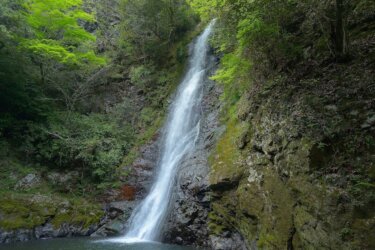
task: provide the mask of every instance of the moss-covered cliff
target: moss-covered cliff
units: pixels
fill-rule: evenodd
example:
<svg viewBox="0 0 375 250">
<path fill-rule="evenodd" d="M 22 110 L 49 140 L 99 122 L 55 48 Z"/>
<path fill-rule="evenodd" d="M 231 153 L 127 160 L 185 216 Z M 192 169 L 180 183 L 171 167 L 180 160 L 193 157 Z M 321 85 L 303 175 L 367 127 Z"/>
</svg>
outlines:
<svg viewBox="0 0 375 250">
<path fill-rule="evenodd" d="M 375 84 L 375 53 L 373 36 L 365 36 L 367 39 L 358 39 L 353 44 L 354 57 L 345 62 L 326 61 L 306 61 L 296 64 L 292 72 L 279 72 L 255 81 L 248 80 L 249 90 L 241 93 L 239 101 L 227 105 L 227 111 L 222 115 L 226 130 L 218 141 L 210 157 L 211 168 L 210 179 L 212 194 L 211 208 L 209 225 L 212 234 L 224 236 L 233 231 L 239 231 L 251 249 L 373 249 L 375 245 L 375 215 L 374 211 L 375 199 Z"/>
</svg>

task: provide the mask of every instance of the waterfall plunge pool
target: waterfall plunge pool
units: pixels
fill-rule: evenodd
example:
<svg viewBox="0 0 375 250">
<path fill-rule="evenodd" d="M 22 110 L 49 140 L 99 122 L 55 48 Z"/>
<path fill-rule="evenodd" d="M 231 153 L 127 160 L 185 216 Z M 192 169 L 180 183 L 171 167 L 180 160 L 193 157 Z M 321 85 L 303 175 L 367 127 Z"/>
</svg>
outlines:
<svg viewBox="0 0 375 250">
<path fill-rule="evenodd" d="M 56 239 L 40 240 L 25 242 L 18 243 L 4 244 L 0 245 L 0 250 L 196 250 L 192 247 L 164 244 L 155 242 L 142 242 L 129 244 L 123 243 L 116 243 L 108 241 L 101 241 L 96 239 L 88 238 L 62 238 L 60 239 Z"/>
</svg>

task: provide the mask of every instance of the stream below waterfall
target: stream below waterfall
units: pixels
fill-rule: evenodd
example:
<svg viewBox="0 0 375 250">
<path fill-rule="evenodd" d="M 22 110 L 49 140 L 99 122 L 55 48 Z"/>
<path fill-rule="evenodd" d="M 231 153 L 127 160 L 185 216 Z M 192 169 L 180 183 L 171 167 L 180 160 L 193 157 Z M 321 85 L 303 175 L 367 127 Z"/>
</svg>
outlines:
<svg viewBox="0 0 375 250">
<path fill-rule="evenodd" d="M 113 243 L 106 241 L 99 241 L 94 239 L 86 238 L 64 238 L 62 239 L 38 240 L 29 242 L 15 243 L 0 245 L 0 250 L 194 250 L 194 248 L 181 246 L 172 245 L 157 243 L 147 242 L 130 244 L 122 243 Z"/>
</svg>

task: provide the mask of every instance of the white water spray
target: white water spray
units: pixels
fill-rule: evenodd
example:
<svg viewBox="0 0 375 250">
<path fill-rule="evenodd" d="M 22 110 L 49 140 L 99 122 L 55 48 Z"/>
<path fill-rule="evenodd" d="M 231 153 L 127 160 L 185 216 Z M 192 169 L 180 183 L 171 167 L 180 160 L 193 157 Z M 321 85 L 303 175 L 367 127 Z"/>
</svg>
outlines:
<svg viewBox="0 0 375 250">
<path fill-rule="evenodd" d="M 163 136 L 163 147 L 161 152 L 157 177 L 152 187 L 150 192 L 142 203 L 134 210 L 130 220 L 130 225 L 128 231 L 124 237 L 114 240 L 118 242 L 130 242 L 155 241 L 160 236 L 162 225 L 167 214 L 172 191 L 178 167 L 182 158 L 194 150 L 196 140 L 199 134 L 199 128 L 200 108 L 202 96 L 202 82 L 206 74 L 205 69 L 207 63 L 208 45 L 208 39 L 211 33 L 214 22 L 213 20 L 204 31 L 197 39 L 194 44 L 192 54 L 190 58 L 188 71 L 180 85 L 175 99 L 172 105 L 165 128 Z"/>
</svg>

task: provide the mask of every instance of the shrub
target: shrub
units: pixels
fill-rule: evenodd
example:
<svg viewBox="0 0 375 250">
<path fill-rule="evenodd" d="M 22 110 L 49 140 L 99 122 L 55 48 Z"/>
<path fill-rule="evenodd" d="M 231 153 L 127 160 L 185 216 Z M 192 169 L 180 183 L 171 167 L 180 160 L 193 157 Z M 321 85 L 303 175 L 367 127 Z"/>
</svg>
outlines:
<svg viewBox="0 0 375 250">
<path fill-rule="evenodd" d="M 133 136 L 133 132 L 129 125 L 120 123 L 114 119 L 109 115 L 98 114 L 82 115 L 84 114 L 62 112 L 48 117 L 48 122 L 44 125 L 39 125 L 31 124 L 28 129 L 24 151 L 29 152 L 37 159 L 48 163 L 52 166 L 56 166 L 60 168 L 67 168 L 79 170 L 83 174 L 87 175 L 95 181 L 103 181 L 113 179 L 116 170 L 122 159 L 124 154 L 128 151 L 131 146 Z"/>
</svg>

